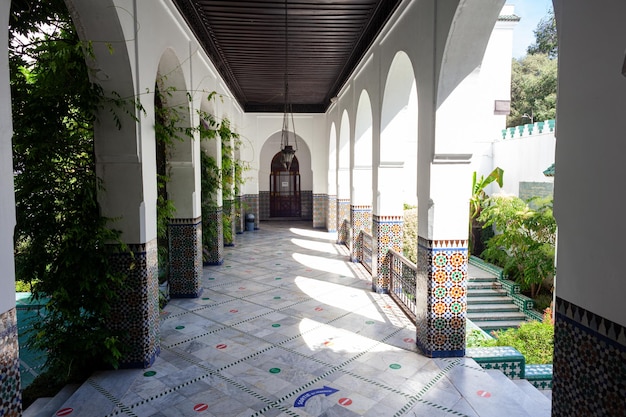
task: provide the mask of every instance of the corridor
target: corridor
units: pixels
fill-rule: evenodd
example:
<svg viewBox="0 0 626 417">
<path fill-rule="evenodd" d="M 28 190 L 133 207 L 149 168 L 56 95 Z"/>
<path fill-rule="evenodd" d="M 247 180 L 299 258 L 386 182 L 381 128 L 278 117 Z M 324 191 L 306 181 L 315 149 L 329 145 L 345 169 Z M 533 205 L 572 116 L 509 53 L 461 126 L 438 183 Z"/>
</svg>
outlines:
<svg viewBox="0 0 626 417">
<path fill-rule="evenodd" d="M 335 243 L 336 235 L 313 229 L 306 223 L 281 222 L 263 222 L 258 230 L 237 235 L 236 247 L 226 248 L 224 265 L 204 267 L 203 293 L 199 299 L 172 299 L 161 313 L 161 354 L 150 369 L 102 372 L 93 376 L 59 409 L 56 415 L 83 416 L 341 416 L 448 416 L 525 415 L 520 404 L 496 402 L 500 383 L 487 379 L 484 387 L 479 376 L 485 373 L 472 361 L 464 358 L 431 360 L 416 352 L 414 326 L 388 296 L 372 292 L 370 279 L 360 265 L 349 262 L 346 248 Z M 481 398 L 474 393 L 481 388 L 493 393 L 493 399 Z"/>
</svg>

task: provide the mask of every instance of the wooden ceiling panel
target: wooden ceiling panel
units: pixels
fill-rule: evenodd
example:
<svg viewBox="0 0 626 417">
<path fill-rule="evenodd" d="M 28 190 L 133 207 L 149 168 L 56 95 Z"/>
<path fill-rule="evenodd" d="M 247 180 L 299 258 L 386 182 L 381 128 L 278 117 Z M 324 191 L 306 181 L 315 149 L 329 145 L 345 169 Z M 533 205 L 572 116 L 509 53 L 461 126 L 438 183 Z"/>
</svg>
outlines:
<svg viewBox="0 0 626 417">
<path fill-rule="evenodd" d="M 231 0 L 173 0 L 185 18 L 240 104 L 246 111 L 283 112 L 285 98 L 284 89 L 286 61 L 288 62 L 289 98 L 294 112 L 324 112 L 330 104 L 330 99 L 335 96 L 401 0 L 263 0 L 253 1 Z M 286 60 L 286 36 L 288 40 L 288 60 Z"/>
</svg>

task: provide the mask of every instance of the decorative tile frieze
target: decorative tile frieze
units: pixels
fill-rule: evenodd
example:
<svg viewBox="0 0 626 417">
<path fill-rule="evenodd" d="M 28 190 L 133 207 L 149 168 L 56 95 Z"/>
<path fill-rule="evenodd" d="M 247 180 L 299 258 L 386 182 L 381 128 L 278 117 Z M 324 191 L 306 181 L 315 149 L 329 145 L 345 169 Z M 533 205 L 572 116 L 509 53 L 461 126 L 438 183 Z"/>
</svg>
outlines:
<svg viewBox="0 0 626 417">
<path fill-rule="evenodd" d="M 328 232 L 335 232 L 337 231 L 336 227 L 337 223 L 337 199 L 335 195 L 328 195 L 327 203 L 326 216 L 326 226 Z"/>
<path fill-rule="evenodd" d="M 121 252 L 111 255 L 112 266 L 114 271 L 123 274 L 125 281 L 120 291 L 118 303 L 112 306 L 111 313 L 108 324 L 113 330 L 123 335 L 122 345 L 126 347 L 120 362 L 122 368 L 145 368 L 151 366 L 160 351 L 158 272 L 157 243 L 156 239 L 145 244 L 128 245 L 129 252 Z"/>
<path fill-rule="evenodd" d="M 201 286 L 202 268 L 202 222 L 200 217 L 196 219 L 171 219 L 169 226 L 169 288 L 170 296 L 174 298 L 194 298 L 200 296 L 202 290 Z"/>
<path fill-rule="evenodd" d="M 381 293 L 388 293 L 389 289 L 390 273 L 390 266 L 387 255 L 389 248 L 402 253 L 403 223 L 403 216 L 387 216 L 374 214 L 372 217 L 372 234 L 374 247 L 373 274 L 372 290 Z"/>
<path fill-rule="evenodd" d="M 361 240 L 359 239 L 359 235 L 362 230 L 368 233 L 371 233 L 372 227 L 372 207 L 364 205 L 358 206 L 352 205 L 350 209 L 351 239 L 351 260 L 354 262 L 358 262 L 362 257 L 362 249 Z"/>
<path fill-rule="evenodd" d="M 337 231 L 338 235 L 337 242 L 339 244 L 348 244 L 350 240 L 350 199 L 337 199 Z"/>
<path fill-rule="evenodd" d="M 418 241 L 418 248 L 416 306 L 417 346 L 429 357 L 452 357 L 463 356 L 465 352 L 465 326 L 467 303 L 467 289 L 468 253 L 467 240 L 428 240 L 419 236 Z"/>
<path fill-rule="evenodd" d="M 19 351 L 18 340 L 16 308 L 13 308 L 0 314 L 0 416 L 13 417 L 18 417 L 22 415 L 22 405 Z"/>
<path fill-rule="evenodd" d="M 328 197 L 327 194 L 313 194 L 313 228 L 322 228 L 326 227 L 326 202 Z"/>
<path fill-rule="evenodd" d="M 553 416 L 558 417 L 581 415 L 595 417 L 624 415 L 626 409 L 624 401 L 626 397 L 626 330 L 623 326 L 565 300 L 557 296 L 555 311 L 555 342 L 553 368 Z"/>
<path fill-rule="evenodd" d="M 313 194 L 311 190 L 301 190 L 301 220 L 312 220 L 313 216 Z"/>
<path fill-rule="evenodd" d="M 270 217 L 270 191 L 259 191 L 259 212 L 260 220 L 268 220 Z"/>
</svg>

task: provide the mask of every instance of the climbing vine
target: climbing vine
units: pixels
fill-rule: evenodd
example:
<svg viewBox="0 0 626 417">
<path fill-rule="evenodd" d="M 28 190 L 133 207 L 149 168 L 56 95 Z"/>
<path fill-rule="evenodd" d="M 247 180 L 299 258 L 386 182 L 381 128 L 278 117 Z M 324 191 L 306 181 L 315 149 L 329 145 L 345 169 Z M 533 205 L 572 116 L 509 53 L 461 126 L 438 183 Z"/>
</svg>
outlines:
<svg viewBox="0 0 626 417">
<path fill-rule="evenodd" d="M 17 280 L 30 283 L 34 298 L 45 304 L 45 316 L 31 324 L 29 344 L 39 350 L 47 352 L 46 370 L 51 379 L 56 382 L 83 378 L 100 366 L 116 366 L 123 350 L 119 335 L 108 327 L 106 321 L 122 284 L 123 277 L 115 273 L 109 262 L 111 243 L 119 242 L 119 233 L 109 228 L 109 219 L 101 216 L 96 194 L 102 191 L 102 183 L 96 174 L 93 141 L 94 116 L 101 107 L 104 99 L 102 88 L 89 80 L 85 57 L 90 51 L 89 44 L 80 41 L 62 0 L 52 0 L 45 2 L 13 2 L 10 19 L 9 63 L 11 72 L 14 180 L 16 201 L 15 256 Z"/>
<path fill-rule="evenodd" d="M 219 138 L 221 142 L 221 168 L 214 157 L 203 151 L 201 157 L 201 183 L 203 227 L 203 250 L 205 262 L 210 257 L 210 253 L 217 251 L 216 245 L 218 232 L 216 223 L 210 222 L 211 215 L 217 208 L 216 194 L 220 189 L 222 193 L 222 203 L 224 210 L 222 214 L 223 244 L 227 245 L 233 243 L 233 222 L 240 209 L 239 202 L 234 198 L 240 194 L 240 190 L 245 181 L 242 174 L 249 169 L 248 165 L 235 157 L 235 152 L 239 150 L 242 143 L 240 135 L 232 130 L 230 120 L 225 118 L 218 122 L 214 116 L 204 113 L 200 113 L 202 122 L 200 127 L 202 140 L 214 140 Z M 226 205 L 235 204 L 232 209 Z M 214 93 L 209 98 L 215 98 Z"/>
</svg>

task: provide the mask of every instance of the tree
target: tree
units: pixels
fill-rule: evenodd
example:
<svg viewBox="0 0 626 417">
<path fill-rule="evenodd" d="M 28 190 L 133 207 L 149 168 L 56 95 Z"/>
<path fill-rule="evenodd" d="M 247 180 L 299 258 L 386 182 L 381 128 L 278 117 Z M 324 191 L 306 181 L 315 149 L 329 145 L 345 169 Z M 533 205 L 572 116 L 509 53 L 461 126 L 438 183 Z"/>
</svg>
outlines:
<svg viewBox="0 0 626 417">
<path fill-rule="evenodd" d="M 558 52 L 556 22 L 554 11 L 550 9 L 547 16 L 541 19 L 534 31 L 536 42 L 527 48 L 527 52 L 529 55 L 540 54 L 547 54 L 549 58 L 553 59 L 557 58 Z"/>
<path fill-rule="evenodd" d="M 527 55 L 519 60 L 514 59 L 512 65 L 511 100 L 511 112 L 507 117 L 507 127 L 530 123 L 529 117 L 532 117 L 533 121 L 543 121 L 556 118 L 557 78 L 557 60 L 549 58 L 548 54 L 539 53 Z"/>
<path fill-rule="evenodd" d="M 512 66 L 511 93 L 511 112 L 507 118 L 507 127 L 516 126 L 537 121 L 543 121 L 556 118 L 557 70 L 557 57 L 558 53 L 555 16 L 553 10 L 549 10 L 547 15 L 539 23 L 534 31 L 536 42 L 528 47 L 526 56 L 520 59 L 513 59 Z"/>
</svg>

